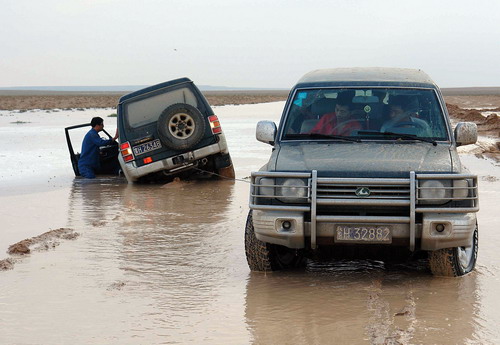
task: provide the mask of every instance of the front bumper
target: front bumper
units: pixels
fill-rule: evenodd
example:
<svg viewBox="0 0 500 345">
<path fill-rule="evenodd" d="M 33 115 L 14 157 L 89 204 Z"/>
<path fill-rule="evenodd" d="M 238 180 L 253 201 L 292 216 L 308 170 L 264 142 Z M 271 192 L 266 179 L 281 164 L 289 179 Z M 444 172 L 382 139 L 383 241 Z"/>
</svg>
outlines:
<svg viewBox="0 0 500 345">
<path fill-rule="evenodd" d="M 129 182 L 135 182 L 140 178 L 144 176 L 161 171 L 165 171 L 172 174 L 178 172 L 191 168 L 197 160 L 219 153 L 228 154 L 228 149 L 226 140 L 224 135 L 219 135 L 219 139 L 217 143 L 203 147 L 199 149 L 171 157 L 166 158 L 162 160 L 153 162 L 149 164 L 138 167 L 135 162 L 125 163 L 120 154 L 119 159 L 120 165 L 123 172 Z M 182 163 L 178 163 L 180 155 L 183 157 Z"/>
<path fill-rule="evenodd" d="M 411 171 L 409 179 L 318 178 L 316 171 L 309 173 L 294 173 L 260 172 L 252 173 L 252 183 L 250 201 L 250 207 L 253 212 L 253 221 L 256 237 L 262 241 L 281 245 L 291 248 L 305 248 L 309 239 L 312 250 L 318 245 L 337 245 L 335 238 L 335 230 L 339 225 L 356 224 L 370 226 L 390 226 L 392 237 L 391 245 L 406 246 L 411 250 L 434 250 L 451 247 L 470 246 L 476 225 L 476 214 L 478 210 L 477 177 L 473 175 L 459 174 L 416 174 Z M 469 190 L 470 207 L 437 207 L 419 204 L 419 179 L 433 179 L 468 179 L 472 181 Z M 273 178 L 292 178 L 307 179 L 307 202 L 299 205 L 269 202 L 270 197 L 261 195 L 258 177 Z M 364 186 L 379 190 L 384 197 L 358 198 L 347 193 L 345 187 L 350 185 L 358 188 Z M 343 215 L 338 213 L 339 207 L 364 210 L 358 214 Z M 368 211 L 373 208 L 387 211 L 375 216 Z M 398 214 L 390 215 L 391 209 L 398 209 Z M 336 194 L 340 189 L 342 194 Z M 288 226 L 282 226 L 285 221 Z M 390 193 L 397 189 L 397 193 Z"/>
</svg>

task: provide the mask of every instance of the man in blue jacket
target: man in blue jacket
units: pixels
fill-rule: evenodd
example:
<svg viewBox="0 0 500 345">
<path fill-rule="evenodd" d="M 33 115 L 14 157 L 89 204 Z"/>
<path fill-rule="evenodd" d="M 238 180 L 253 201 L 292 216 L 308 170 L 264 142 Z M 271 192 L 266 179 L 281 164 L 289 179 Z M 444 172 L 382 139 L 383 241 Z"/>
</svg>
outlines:
<svg viewBox="0 0 500 345">
<path fill-rule="evenodd" d="M 99 147 L 107 145 L 114 141 L 118 138 L 118 130 L 113 138 L 108 140 L 101 138 L 98 133 L 103 130 L 104 126 L 103 119 L 100 117 L 94 117 L 91 121 L 91 125 L 92 129 L 86 134 L 82 143 L 82 147 L 80 157 L 78 163 L 78 168 L 81 176 L 91 179 L 95 177 L 95 173 L 100 167 L 100 158 L 99 156 L 100 152 Z"/>
</svg>

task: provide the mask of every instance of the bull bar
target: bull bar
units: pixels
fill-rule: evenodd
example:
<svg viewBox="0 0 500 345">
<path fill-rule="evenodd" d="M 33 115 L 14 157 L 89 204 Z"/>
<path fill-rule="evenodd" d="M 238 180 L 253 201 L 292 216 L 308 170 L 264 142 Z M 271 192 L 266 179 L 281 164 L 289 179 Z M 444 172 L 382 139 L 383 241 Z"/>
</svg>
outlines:
<svg viewBox="0 0 500 345">
<path fill-rule="evenodd" d="M 274 172 L 264 171 L 252 172 L 249 208 L 255 210 L 310 212 L 311 222 L 311 249 L 317 249 L 316 228 L 319 222 L 391 223 L 409 224 L 410 235 L 409 246 L 411 251 L 415 251 L 416 227 L 416 213 L 470 213 L 479 211 L 477 175 L 468 174 L 458 174 L 422 173 L 410 172 L 408 178 L 343 178 L 319 177 L 316 169 L 309 172 Z M 409 216 L 319 215 L 317 213 L 317 206 L 398 207 L 409 207 Z M 451 180 L 451 186 L 431 187 L 435 189 L 441 189 L 445 196 L 431 198 L 422 196 L 422 192 L 430 188 L 421 185 L 422 180 Z M 285 185 L 276 183 L 276 179 L 298 179 L 306 181 L 303 185 Z M 356 195 L 354 191 L 364 187 L 375 190 L 375 195 L 361 196 Z M 282 192 L 292 188 L 299 191 L 303 190 L 302 196 L 287 196 Z M 454 187 L 454 180 L 467 180 L 467 186 Z M 468 201 L 466 206 L 450 206 L 450 202 Z M 454 197 L 455 190 L 465 191 L 467 196 Z M 443 203 L 437 206 L 432 203 Z M 293 203 L 286 200 L 294 199 Z M 263 180 L 269 183 L 263 184 Z"/>
</svg>

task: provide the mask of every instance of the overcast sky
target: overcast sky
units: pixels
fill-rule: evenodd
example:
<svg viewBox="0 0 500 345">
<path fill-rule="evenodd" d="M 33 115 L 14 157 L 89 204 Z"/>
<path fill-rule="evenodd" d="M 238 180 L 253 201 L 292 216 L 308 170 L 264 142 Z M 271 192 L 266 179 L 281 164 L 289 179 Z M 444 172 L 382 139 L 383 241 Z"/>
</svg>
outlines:
<svg viewBox="0 0 500 345">
<path fill-rule="evenodd" d="M 440 87 L 500 86 L 500 0 L 419 0 L 413 1 L 391 0 L 331 0 L 327 1 L 263 0 L 246 1 L 224 0 L 0 0 L 0 86 L 150 85 L 186 75 L 198 84 L 237 87 L 257 87 L 290 88 L 305 72 L 320 68 L 374 66 L 420 68 L 427 72 Z"/>
</svg>

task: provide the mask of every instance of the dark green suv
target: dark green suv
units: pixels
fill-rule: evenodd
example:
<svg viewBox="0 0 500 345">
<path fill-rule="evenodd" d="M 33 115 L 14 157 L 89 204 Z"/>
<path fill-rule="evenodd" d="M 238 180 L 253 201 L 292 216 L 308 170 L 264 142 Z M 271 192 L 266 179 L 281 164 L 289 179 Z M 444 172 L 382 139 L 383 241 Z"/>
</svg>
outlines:
<svg viewBox="0 0 500 345">
<path fill-rule="evenodd" d="M 118 121 L 120 148 L 119 162 L 123 172 L 129 182 L 168 180 L 178 176 L 186 177 L 195 174 L 214 176 L 234 177 L 234 170 L 224 134 L 219 121 L 204 96 L 189 78 L 180 78 L 142 89 L 121 97 L 118 106 Z"/>
</svg>

